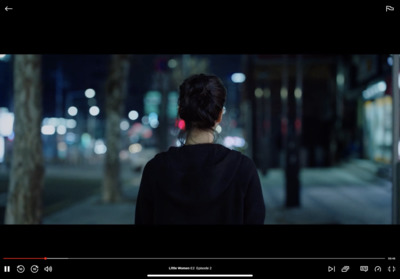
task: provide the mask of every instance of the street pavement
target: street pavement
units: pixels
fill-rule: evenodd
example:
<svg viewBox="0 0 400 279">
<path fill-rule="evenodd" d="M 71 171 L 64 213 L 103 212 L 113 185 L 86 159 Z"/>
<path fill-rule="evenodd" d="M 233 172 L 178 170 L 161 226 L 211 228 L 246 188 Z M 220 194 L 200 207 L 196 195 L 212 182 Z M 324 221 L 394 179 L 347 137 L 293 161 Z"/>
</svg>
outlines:
<svg viewBox="0 0 400 279">
<path fill-rule="evenodd" d="M 360 160 L 354 160 L 335 167 L 325 168 L 305 168 L 300 171 L 300 206 L 289 208 L 285 207 L 285 188 L 284 173 L 282 169 L 272 169 L 264 176 L 260 175 L 266 207 L 266 213 L 265 224 L 391 224 L 392 186 L 390 180 L 377 176 L 377 166 L 372 162 Z M 99 194 L 95 194 L 66 208 L 44 217 L 43 224 L 134 224 L 135 203 L 140 181 L 140 174 L 135 175 L 131 169 L 126 167 L 121 171 L 124 183 L 122 188 L 124 196 L 122 201 L 110 204 L 103 203 Z"/>
<path fill-rule="evenodd" d="M 376 176 L 377 169 L 372 165 L 361 161 L 344 164 L 340 166 L 329 168 L 311 168 L 303 169 L 300 174 L 300 207 L 285 208 L 285 194 L 284 173 L 280 170 L 276 170 L 269 173 L 267 178 L 263 179 L 263 191 L 266 208 L 266 217 L 265 224 L 391 224 L 392 200 L 392 183 L 387 179 Z"/>
<path fill-rule="evenodd" d="M 122 196 L 121 200 L 114 203 L 107 203 L 103 202 L 99 191 L 91 196 L 85 199 L 59 211 L 43 218 L 43 224 L 134 224 L 135 207 L 135 203 L 140 182 L 140 173 L 134 171 L 130 165 L 123 165 L 121 167 L 121 178 L 122 184 L 121 186 Z M 102 166 L 93 166 L 91 171 L 85 171 L 84 175 L 91 177 L 102 177 Z M 79 172 L 77 169 L 72 169 L 70 174 L 63 172 L 66 175 L 72 175 Z M 57 170 L 52 171 L 57 172 Z"/>
</svg>

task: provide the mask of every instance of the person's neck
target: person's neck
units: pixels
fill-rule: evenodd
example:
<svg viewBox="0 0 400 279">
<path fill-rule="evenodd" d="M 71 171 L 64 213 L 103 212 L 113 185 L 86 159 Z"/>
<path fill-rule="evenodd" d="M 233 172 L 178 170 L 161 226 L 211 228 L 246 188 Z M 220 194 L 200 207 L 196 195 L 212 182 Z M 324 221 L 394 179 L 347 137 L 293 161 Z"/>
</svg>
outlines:
<svg viewBox="0 0 400 279">
<path fill-rule="evenodd" d="M 186 145 L 202 144 L 213 143 L 214 141 L 214 135 L 212 131 L 208 130 L 203 130 L 195 128 L 189 132 L 185 144 Z"/>
</svg>

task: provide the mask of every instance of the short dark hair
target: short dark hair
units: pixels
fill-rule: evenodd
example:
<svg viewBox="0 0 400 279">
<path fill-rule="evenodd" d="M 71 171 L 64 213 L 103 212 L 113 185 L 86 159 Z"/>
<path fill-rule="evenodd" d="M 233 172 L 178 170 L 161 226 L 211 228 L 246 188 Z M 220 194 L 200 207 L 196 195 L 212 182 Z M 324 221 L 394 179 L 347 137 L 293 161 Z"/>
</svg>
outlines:
<svg viewBox="0 0 400 279">
<path fill-rule="evenodd" d="M 220 113 L 223 109 L 226 98 L 227 91 L 221 79 L 216 75 L 200 73 L 192 75 L 185 79 L 179 87 L 178 110 L 178 117 L 185 121 L 185 132 L 189 132 L 192 128 L 196 128 L 205 130 L 212 129 L 218 119 Z M 180 139 L 182 143 L 182 133 Z"/>
</svg>

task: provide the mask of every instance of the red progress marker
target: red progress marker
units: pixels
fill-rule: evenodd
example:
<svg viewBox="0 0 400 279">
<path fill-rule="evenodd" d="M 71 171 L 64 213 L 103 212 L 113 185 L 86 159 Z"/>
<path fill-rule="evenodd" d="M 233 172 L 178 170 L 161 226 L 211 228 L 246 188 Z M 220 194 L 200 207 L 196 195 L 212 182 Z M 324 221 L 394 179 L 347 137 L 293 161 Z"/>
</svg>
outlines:
<svg viewBox="0 0 400 279">
<path fill-rule="evenodd" d="M 47 260 L 47 257 L 42 257 L 44 258 L 3 258 L 3 260 Z"/>
</svg>

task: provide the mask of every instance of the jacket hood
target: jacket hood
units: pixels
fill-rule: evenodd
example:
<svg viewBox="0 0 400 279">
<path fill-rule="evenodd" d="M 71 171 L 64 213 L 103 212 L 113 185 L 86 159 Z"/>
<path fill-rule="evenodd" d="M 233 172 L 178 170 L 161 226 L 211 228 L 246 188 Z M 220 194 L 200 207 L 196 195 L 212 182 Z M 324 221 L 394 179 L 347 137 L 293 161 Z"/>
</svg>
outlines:
<svg viewBox="0 0 400 279">
<path fill-rule="evenodd" d="M 242 154 L 237 151 L 231 150 L 219 144 L 198 144 L 178 147 L 170 147 L 168 151 L 160 154 L 162 158 L 165 167 L 162 172 L 163 177 L 159 177 L 160 182 L 158 186 L 162 192 L 175 202 L 180 203 L 189 204 L 193 206 L 215 201 L 234 184 L 234 175 L 238 169 L 242 159 Z M 164 177 L 168 183 L 161 183 Z"/>
</svg>

